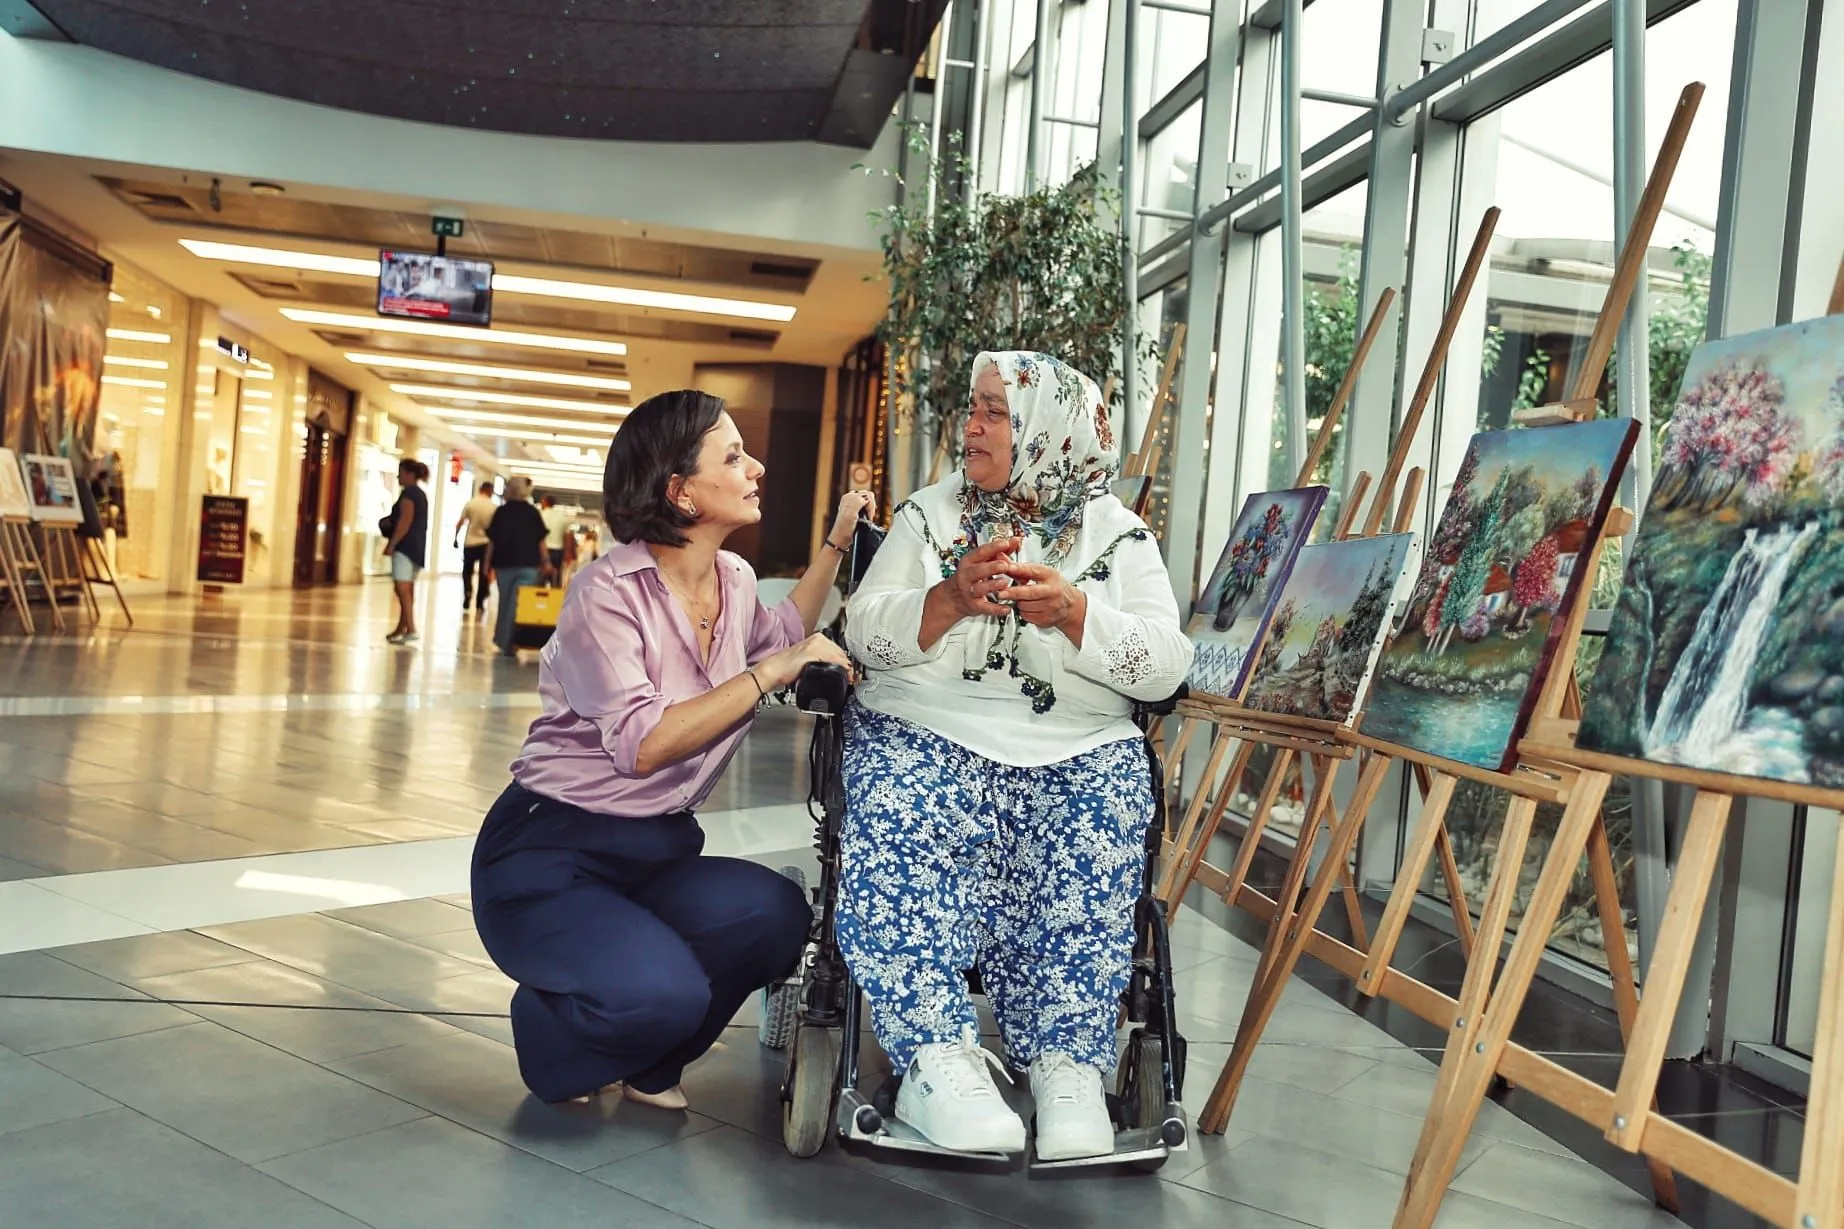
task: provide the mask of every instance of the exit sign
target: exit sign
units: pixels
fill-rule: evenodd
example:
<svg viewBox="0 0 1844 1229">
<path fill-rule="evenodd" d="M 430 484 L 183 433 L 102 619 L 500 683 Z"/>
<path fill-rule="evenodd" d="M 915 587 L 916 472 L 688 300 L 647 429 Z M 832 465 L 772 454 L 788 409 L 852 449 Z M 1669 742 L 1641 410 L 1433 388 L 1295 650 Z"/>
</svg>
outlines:
<svg viewBox="0 0 1844 1229">
<path fill-rule="evenodd" d="M 464 230 L 464 221 L 460 218 L 438 216 L 432 219 L 432 233 L 436 236 L 444 238 L 461 238 Z"/>
</svg>

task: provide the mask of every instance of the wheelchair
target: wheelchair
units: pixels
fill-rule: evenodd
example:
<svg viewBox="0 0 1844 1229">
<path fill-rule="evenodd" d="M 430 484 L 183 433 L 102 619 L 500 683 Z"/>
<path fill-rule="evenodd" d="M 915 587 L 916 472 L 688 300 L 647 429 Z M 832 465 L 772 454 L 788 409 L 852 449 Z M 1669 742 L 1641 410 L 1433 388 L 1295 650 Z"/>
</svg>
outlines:
<svg viewBox="0 0 1844 1229">
<path fill-rule="evenodd" d="M 781 1093 L 784 1145 L 793 1156 L 809 1159 L 822 1151 L 830 1134 L 845 1144 L 1009 1164 L 1013 1158 L 1005 1153 L 960 1152 L 936 1145 L 894 1116 L 900 1072 L 867 1097 L 859 1087 L 864 1000 L 842 957 L 834 933 L 845 803 L 843 778 L 844 712 L 852 691 L 848 675 L 836 666 L 814 664 L 804 671 L 795 688 L 795 706 L 816 718 L 809 754 L 810 796 L 819 860 L 819 883 L 812 888 L 816 919 L 797 973 L 764 994 L 760 1041 L 788 1053 Z M 1145 838 L 1145 871 L 1135 909 L 1135 945 L 1121 1013 L 1130 1032 L 1108 1100 L 1116 1131 L 1114 1151 L 1099 1156 L 1050 1162 L 1028 1159 L 1032 1171 L 1124 1165 L 1146 1173 L 1158 1169 L 1172 1153 L 1187 1150 L 1191 1128 L 1181 1102 L 1187 1046 L 1176 1025 L 1171 950 L 1165 907 L 1153 893 L 1166 825 L 1162 766 L 1150 736 L 1142 736 L 1153 784 L 1154 813 Z M 852 583 L 857 581 L 882 535 L 862 524 L 853 549 Z M 1146 732 L 1153 718 L 1173 710 L 1180 695 L 1156 705 L 1135 705 L 1134 720 Z M 977 968 L 967 972 L 975 993 L 979 992 Z"/>
</svg>

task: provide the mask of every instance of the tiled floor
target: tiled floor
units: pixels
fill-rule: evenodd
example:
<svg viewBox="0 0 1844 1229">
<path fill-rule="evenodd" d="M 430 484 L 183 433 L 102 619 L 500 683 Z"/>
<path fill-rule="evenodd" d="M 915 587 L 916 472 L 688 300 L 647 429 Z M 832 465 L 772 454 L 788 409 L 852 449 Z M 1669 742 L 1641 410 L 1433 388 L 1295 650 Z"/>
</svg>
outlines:
<svg viewBox="0 0 1844 1229">
<path fill-rule="evenodd" d="M 1224 1225 L 1253 1229 L 1354 1229 L 1388 1225 L 1435 1076 L 1428 1058 L 1303 980 L 1289 987 L 1227 1135 L 1202 1138 L 1155 1177 L 1098 1172 L 1056 1178 L 828 1150 L 815 1161 L 790 1160 L 779 1144 L 779 1056 L 757 1046 L 752 1006 L 685 1081 L 693 1112 L 674 1115 L 623 1102 L 551 1108 L 525 1094 L 508 1044 L 507 983 L 479 948 L 465 899 L 468 843 L 533 712 L 534 668 L 496 662 L 449 584 L 419 649 L 387 648 L 388 599 L 381 587 L 137 605 L 138 630 L 61 638 L 0 637 L 0 1149 L 0 1223 L 9 1229 L 396 1226 L 509 1226 Z M 1496 1104 L 1482 1118 L 1440 1222 L 1445 1229 L 1617 1229 L 1679 1222 Z M 714 851 L 809 866 L 802 718 L 773 711 L 758 724 L 704 817 Z M 1189 909 L 1177 921 L 1181 1025 L 1191 1044 L 1190 1103 L 1198 1104 L 1227 1053 L 1256 960 L 1246 937 Z"/>
</svg>

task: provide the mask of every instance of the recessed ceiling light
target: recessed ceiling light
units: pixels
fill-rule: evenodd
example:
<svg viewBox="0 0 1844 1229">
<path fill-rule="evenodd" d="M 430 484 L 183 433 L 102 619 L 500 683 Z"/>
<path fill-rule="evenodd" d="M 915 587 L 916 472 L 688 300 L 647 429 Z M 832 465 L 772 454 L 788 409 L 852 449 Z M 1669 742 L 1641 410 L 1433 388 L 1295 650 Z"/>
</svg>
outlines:
<svg viewBox="0 0 1844 1229">
<path fill-rule="evenodd" d="M 604 355 L 619 357 L 627 354 L 628 346 L 622 342 L 579 337 L 444 324 L 424 321 L 404 320 L 314 309 L 283 308 L 280 313 L 287 319 L 304 324 L 453 339 L 467 342 Z"/>
<path fill-rule="evenodd" d="M 104 364 L 109 365 L 132 368 L 159 370 L 167 370 L 170 365 L 166 360 L 141 358 L 113 355 L 104 355 Z"/>
<path fill-rule="evenodd" d="M 587 418 L 536 417 L 524 414 L 487 411 L 445 406 L 426 406 L 429 411 L 449 420 L 456 421 L 495 423 L 517 426 L 545 427 L 576 431 L 612 431 L 619 423 L 598 422 Z"/>
<path fill-rule="evenodd" d="M 492 289 L 497 293 L 600 302 L 637 307 L 777 322 L 793 321 L 798 309 L 791 305 L 573 281 L 495 274 Z M 379 273 L 379 260 L 195 239 L 180 239 L 180 245 L 199 257 L 229 262 L 344 275 L 375 279 Z"/>
<path fill-rule="evenodd" d="M 170 333 L 114 328 L 106 329 L 106 337 L 113 340 L 154 344 L 170 344 L 172 339 Z"/>
<path fill-rule="evenodd" d="M 249 190 L 255 195 L 261 197 L 278 197 L 284 195 L 287 190 L 282 185 L 266 181 L 251 181 Z"/>
<path fill-rule="evenodd" d="M 109 301 L 113 303 L 121 303 L 126 301 L 124 297 L 118 293 L 111 291 L 109 295 Z"/>
<path fill-rule="evenodd" d="M 527 406 L 535 408 L 577 411 L 614 416 L 625 416 L 630 407 L 624 405 L 452 387 L 393 383 L 390 390 L 409 396 L 463 401 L 467 402 Z"/>
<path fill-rule="evenodd" d="M 397 370 L 440 373 L 501 380 L 621 392 L 631 390 L 631 382 L 625 379 L 582 374 L 504 367 L 486 364 L 430 359 L 405 355 L 363 352 L 346 352 L 343 357 L 348 361 L 362 365 Z"/>
</svg>

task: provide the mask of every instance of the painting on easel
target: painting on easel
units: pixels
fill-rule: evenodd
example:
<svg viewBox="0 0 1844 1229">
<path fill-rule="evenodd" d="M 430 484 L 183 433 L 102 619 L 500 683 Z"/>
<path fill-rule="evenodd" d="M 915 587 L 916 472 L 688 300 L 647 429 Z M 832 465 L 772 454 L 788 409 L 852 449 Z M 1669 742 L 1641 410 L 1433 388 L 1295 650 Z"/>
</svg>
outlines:
<svg viewBox="0 0 1844 1229">
<path fill-rule="evenodd" d="M 1253 663 L 1254 651 L 1269 626 L 1280 595 L 1329 492 L 1323 485 L 1250 495 L 1231 531 L 1228 543 L 1195 604 L 1190 636 L 1197 651 L 1188 683 L 1193 691 L 1231 698 L 1239 696 Z"/>
<path fill-rule="evenodd" d="M 1383 641 L 1395 596 L 1412 554 L 1415 534 L 1399 533 L 1311 545 L 1302 550 L 1282 593 L 1245 702 L 1252 709 L 1346 724 L 1356 712 Z"/>
<path fill-rule="evenodd" d="M 1584 749 L 1798 784 L 1844 787 L 1844 486 L 1844 317 L 1835 316 L 1704 344 L 1688 364 L 1607 642 L 1590 690 L 1578 745 Z"/>
<path fill-rule="evenodd" d="M 1611 419 L 1476 434 L 1473 438 L 1427 551 L 1400 632 L 1382 656 L 1363 726 L 1364 733 L 1441 757 L 1496 771 L 1507 771 L 1563 629 L 1556 617 L 1595 574 L 1594 552 L 1639 428 L 1629 420 Z"/>
<path fill-rule="evenodd" d="M 20 462 L 16 453 L 10 449 L 0 449 L 0 517 L 27 519 L 32 515 L 32 503 L 25 486 Z"/>
</svg>

